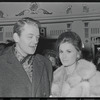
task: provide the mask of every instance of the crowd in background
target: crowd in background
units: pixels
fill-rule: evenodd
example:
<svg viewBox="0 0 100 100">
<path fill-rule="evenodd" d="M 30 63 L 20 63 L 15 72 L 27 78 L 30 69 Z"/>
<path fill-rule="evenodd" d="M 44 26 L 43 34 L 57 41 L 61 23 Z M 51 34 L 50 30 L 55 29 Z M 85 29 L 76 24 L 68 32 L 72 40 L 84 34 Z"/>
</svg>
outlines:
<svg viewBox="0 0 100 100">
<path fill-rule="evenodd" d="M 7 49 L 15 43 L 14 41 L 9 40 L 8 39 L 6 43 L 0 43 L 0 55 L 1 55 L 6 52 Z"/>
<path fill-rule="evenodd" d="M 52 64 L 53 70 L 54 72 L 61 64 L 61 63 L 57 54 L 56 50 L 53 49 L 55 48 L 50 48 L 52 49 L 44 49 L 41 54 L 50 60 Z M 82 58 L 94 63 L 95 64 L 98 71 L 100 71 L 100 51 L 96 52 L 95 58 L 94 56 L 93 58 L 93 53 L 89 51 L 84 48 L 82 50 Z M 0 55 L 4 54 L 5 52 L 6 54 L 6 50 L 15 43 L 15 42 L 11 40 L 7 40 L 6 43 L 0 43 Z"/>
</svg>

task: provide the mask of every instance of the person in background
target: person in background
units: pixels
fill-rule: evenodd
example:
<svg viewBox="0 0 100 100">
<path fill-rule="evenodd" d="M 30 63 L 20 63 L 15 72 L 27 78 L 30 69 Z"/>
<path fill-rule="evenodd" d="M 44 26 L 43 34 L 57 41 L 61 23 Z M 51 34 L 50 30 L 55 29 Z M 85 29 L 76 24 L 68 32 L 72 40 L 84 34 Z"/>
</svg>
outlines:
<svg viewBox="0 0 100 100">
<path fill-rule="evenodd" d="M 5 54 L 3 53 L 7 53 L 6 52 L 10 46 L 11 46 L 16 42 L 10 41 L 6 43 L 0 43 L 0 55 Z"/>
<path fill-rule="evenodd" d="M 13 38 L 15 42 L 12 46 L 10 46 L 8 50 L 4 54 L 0 56 L 0 97 L 49 97 L 51 89 L 52 75 L 52 69 L 50 61 L 41 55 L 39 54 L 35 54 L 36 49 L 39 41 L 40 35 L 39 31 L 40 25 L 40 24 L 38 21 L 28 17 L 27 17 L 20 19 L 15 23 L 13 31 Z"/>
<path fill-rule="evenodd" d="M 100 71 L 100 51 L 98 51 L 95 56 L 94 60 L 94 64 L 95 64 L 98 71 Z"/>
<path fill-rule="evenodd" d="M 11 40 L 8 40 L 6 41 L 7 47 L 14 45 L 12 44 L 15 44 L 15 41 Z"/>
<path fill-rule="evenodd" d="M 2 55 L 4 50 L 5 50 L 6 46 L 6 43 L 0 43 L 0 55 Z"/>
<path fill-rule="evenodd" d="M 3 50 L 2 54 L 4 54 L 8 51 L 10 51 L 7 49 L 11 48 L 9 47 L 15 44 L 15 42 L 14 41 L 8 40 L 7 41 L 5 44 L 7 45 L 5 45 L 5 49 Z"/>
<path fill-rule="evenodd" d="M 50 97 L 85 97 L 100 96 L 100 72 L 97 71 L 95 65 L 91 62 L 84 59 L 82 59 L 82 43 L 81 39 L 78 34 L 74 33 L 76 32 L 69 31 L 67 32 L 65 32 L 60 35 L 57 40 L 57 49 L 60 61 L 61 61 L 62 65 L 55 71 L 54 72 L 53 77 L 53 81 L 51 90 L 51 94 Z"/>
<path fill-rule="evenodd" d="M 89 51 L 84 48 L 82 50 L 82 58 L 94 63 L 93 60 L 93 53 Z"/>
<path fill-rule="evenodd" d="M 56 51 L 49 49 L 45 49 L 47 50 L 44 50 L 42 54 L 47 58 L 49 59 L 52 65 L 53 69 L 54 72 L 59 66 L 57 56 Z"/>
<path fill-rule="evenodd" d="M 13 45 L 15 42 L 13 41 L 8 40 L 7 43 L 0 43 L 0 55 L 7 53 L 5 52 L 8 51 L 9 47 Z"/>
</svg>

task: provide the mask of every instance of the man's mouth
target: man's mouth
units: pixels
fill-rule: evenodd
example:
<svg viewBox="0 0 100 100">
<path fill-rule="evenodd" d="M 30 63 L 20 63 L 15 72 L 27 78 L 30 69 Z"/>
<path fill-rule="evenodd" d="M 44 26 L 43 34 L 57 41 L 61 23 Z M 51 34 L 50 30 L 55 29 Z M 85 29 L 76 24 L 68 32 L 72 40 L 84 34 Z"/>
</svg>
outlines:
<svg viewBox="0 0 100 100">
<path fill-rule="evenodd" d="M 30 48 L 36 48 L 38 46 L 30 46 Z"/>
</svg>

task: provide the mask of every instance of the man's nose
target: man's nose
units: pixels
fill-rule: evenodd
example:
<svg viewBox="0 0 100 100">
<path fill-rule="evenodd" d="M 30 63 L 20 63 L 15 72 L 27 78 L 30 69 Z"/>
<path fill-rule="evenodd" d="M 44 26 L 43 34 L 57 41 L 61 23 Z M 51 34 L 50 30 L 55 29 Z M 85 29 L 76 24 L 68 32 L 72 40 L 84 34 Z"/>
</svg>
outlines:
<svg viewBox="0 0 100 100">
<path fill-rule="evenodd" d="M 34 37 L 31 41 L 30 45 L 35 46 L 37 46 L 38 42 L 39 41 L 35 38 Z"/>
<path fill-rule="evenodd" d="M 38 43 L 38 39 L 35 37 L 32 39 L 33 43 L 37 44 Z"/>
</svg>

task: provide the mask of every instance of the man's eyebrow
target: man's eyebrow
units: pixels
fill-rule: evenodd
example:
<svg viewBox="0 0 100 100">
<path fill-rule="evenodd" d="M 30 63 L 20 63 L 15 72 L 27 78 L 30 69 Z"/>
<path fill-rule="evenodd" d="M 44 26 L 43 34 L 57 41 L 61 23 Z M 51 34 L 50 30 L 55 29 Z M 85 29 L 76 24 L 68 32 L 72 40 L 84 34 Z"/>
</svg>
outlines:
<svg viewBox="0 0 100 100">
<path fill-rule="evenodd" d="M 35 35 L 33 33 L 29 33 L 28 35 Z"/>
<path fill-rule="evenodd" d="M 36 34 L 30 33 L 27 35 L 34 35 Z M 35 36 L 39 36 L 41 35 L 37 35 Z"/>
</svg>

